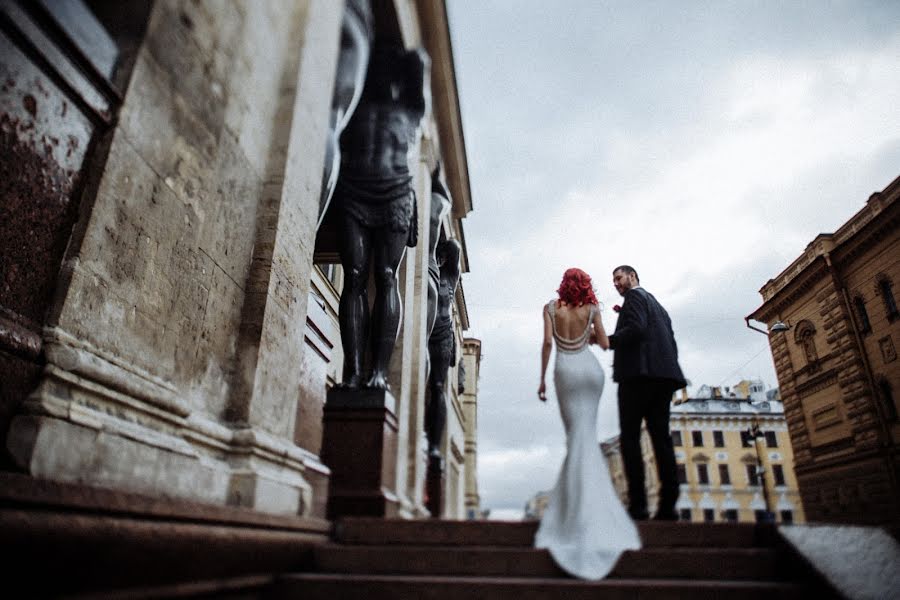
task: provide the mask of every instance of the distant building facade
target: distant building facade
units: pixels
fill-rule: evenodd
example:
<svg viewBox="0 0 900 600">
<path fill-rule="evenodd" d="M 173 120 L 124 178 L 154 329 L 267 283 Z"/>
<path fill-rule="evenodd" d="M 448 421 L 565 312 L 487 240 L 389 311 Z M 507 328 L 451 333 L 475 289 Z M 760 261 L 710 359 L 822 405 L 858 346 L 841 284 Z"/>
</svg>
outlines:
<svg viewBox="0 0 900 600">
<path fill-rule="evenodd" d="M 779 320 L 791 326 L 787 332 L 770 334 L 769 339 L 796 459 L 795 467 L 809 520 L 900 526 L 900 459 L 898 401 L 900 394 L 900 360 L 896 359 L 900 339 L 900 177 L 870 197 L 865 206 L 834 232 L 817 235 L 799 258 L 760 289 L 764 303 L 747 318 L 769 324 Z"/>
<path fill-rule="evenodd" d="M 540 491 L 526 501 L 524 511 L 523 520 L 540 520 L 543 516 L 548 504 L 550 491 Z"/>
<path fill-rule="evenodd" d="M 805 516 L 793 467 L 793 453 L 782 404 L 773 400 L 767 400 L 763 382 L 744 380 L 729 390 L 702 386 L 693 398 L 684 394 L 673 402 L 670 421 L 681 490 L 677 508 L 683 521 L 704 522 L 724 521 L 751 522 L 773 517 L 776 522 L 785 524 L 805 522 Z"/>
<path fill-rule="evenodd" d="M 614 488 L 618 496 L 624 505 L 629 506 L 627 484 L 622 457 L 619 436 L 614 436 L 600 443 L 601 450 L 608 467 Z M 640 441 L 641 453 L 645 468 L 645 485 L 647 492 L 648 507 L 651 512 L 655 511 L 658 503 L 659 489 L 659 484 L 656 472 L 656 463 L 649 435 L 646 430 L 646 426 L 642 424 Z"/>
</svg>

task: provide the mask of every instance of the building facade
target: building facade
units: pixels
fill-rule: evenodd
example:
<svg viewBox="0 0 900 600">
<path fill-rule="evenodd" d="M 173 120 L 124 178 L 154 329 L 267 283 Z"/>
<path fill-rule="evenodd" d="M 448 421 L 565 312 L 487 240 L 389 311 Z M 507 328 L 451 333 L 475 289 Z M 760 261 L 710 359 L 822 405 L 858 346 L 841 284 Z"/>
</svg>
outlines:
<svg viewBox="0 0 900 600">
<path fill-rule="evenodd" d="M 341 272 L 315 250 L 325 154 L 345 3 L 328 0 L 198 2 L 167 0 L 109 3 L 73 0 L 65 3 L 4 2 L 0 41 L 0 146 L 0 255 L 0 440 L 5 451 L 3 468 L 42 479 L 287 515 L 323 518 L 331 471 L 321 458 L 323 405 L 328 387 L 340 382 L 342 357 L 336 318 Z M 397 426 L 396 492 L 401 517 L 427 516 L 422 494 L 425 468 L 423 410 L 427 384 L 426 295 L 430 175 L 439 160 L 453 204 L 440 226 L 441 235 L 462 243 L 462 272 L 469 269 L 461 223 L 472 207 L 445 4 L 428 0 L 374 0 L 371 5 L 375 33 L 410 48 L 423 47 L 431 57 L 430 110 L 420 127 L 410 165 L 418 200 L 419 244 L 407 251 L 399 276 L 404 313 L 390 376 Z M 442 450 L 447 464 L 444 514 L 457 519 L 478 507 L 473 453 L 479 350 L 464 337 L 469 325 L 462 283 L 452 305 L 458 356 L 463 357 L 465 393 L 453 386 Z"/>
<path fill-rule="evenodd" d="M 550 492 L 548 491 L 540 491 L 527 500 L 524 509 L 523 520 L 541 520 L 548 504 Z"/>
<path fill-rule="evenodd" d="M 682 521 L 705 522 L 723 521 L 752 522 L 772 519 L 781 524 L 802 523 L 806 519 L 799 493 L 793 466 L 794 457 L 782 403 L 767 399 L 762 382 L 743 381 L 731 389 L 723 390 L 702 385 L 694 397 L 684 395 L 672 403 L 670 425 L 676 456 L 681 493 L 676 507 Z"/>
<path fill-rule="evenodd" d="M 628 491 L 621 451 L 619 436 L 614 436 L 600 443 L 601 451 L 607 464 L 613 484 L 619 498 L 626 507 L 629 505 Z M 646 430 L 646 425 L 642 423 L 640 443 L 645 472 L 645 485 L 647 494 L 648 510 L 653 514 L 656 510 L 658 504 L 659 488 L 659 482 L 656 473 L 656 462 L 649 435 Z"/>
<path fill-rule="evenodd" d="M 791 327 L 787 332 L 770 334 L 769 339 L 796 459 L 795 467 L 804 504 L 809 520 L 900 526 L 900 491 L 898 475 L 900 368 L 896 349 L 900 341 L 900 201 L 900 178 L 870 197 L 864 207 L 833 233 L 821 233 L 791 265 L 760 288 L 763 304 L 746 318 L 769 324 L 780 320 Z"/>
</svg>

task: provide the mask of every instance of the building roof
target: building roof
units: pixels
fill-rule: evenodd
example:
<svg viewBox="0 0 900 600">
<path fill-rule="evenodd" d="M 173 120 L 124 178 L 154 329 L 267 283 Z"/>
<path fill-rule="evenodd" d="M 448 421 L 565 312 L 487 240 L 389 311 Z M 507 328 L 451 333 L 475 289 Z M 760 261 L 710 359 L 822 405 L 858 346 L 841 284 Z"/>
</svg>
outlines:
<svg viewBox="0 0 900 600">
<path fill-rule="evenodd" d="M 803 253 L 778 275 L 765 283 L 759 291 L 763 298 L 763 303 L 746 318 L 767 323 L 791 297 L 822 269 L 826 259 L 830 260 L 836 255 L 846 254 L 852 251 L 853 245 L 865 239 L 878 238 L 880 227 L 884 226 L 892 211 L 896 215 L 900 190 L 900 177 L 898 177 L 880 192 L 873 193 L 863 207 L 833 233 L 821 233 L 811 242 L 807 246 Z"/>
<path fill-rule="evenodd" d="M 757 414 L 783 416 L 784 412 L 783 402 L 772 400 L 753 401 L 748 398 L 689 398 L 671 406 L 671 412 L 673 416 L 680 414 L 738 415 L 744 414 L 749 415 Z"/>
</svg>

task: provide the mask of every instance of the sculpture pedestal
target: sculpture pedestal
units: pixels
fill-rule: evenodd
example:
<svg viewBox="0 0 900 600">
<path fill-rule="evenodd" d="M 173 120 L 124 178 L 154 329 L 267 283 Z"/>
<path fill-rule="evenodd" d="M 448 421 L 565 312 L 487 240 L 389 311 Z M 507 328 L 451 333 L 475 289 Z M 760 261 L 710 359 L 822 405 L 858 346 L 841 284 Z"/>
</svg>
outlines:
<svg viewBox="0 0 900 600">
<path fill-rule="evenodd" d="M 432 518 L 440 518 L 442 513 L 443 501 L 444 475 L 444 462 L 442 457 L 438 456 L 429 456 L 426 477 L 426 507 L 430 512 Z"/>
<path fill-rule="evenodd" d="M 331 469 L 327 510 L 327 519 L 333 519 L 343 516 L 369 516 L 392 517 L 397 515 L 399 504 L 395 489 L 398 446 L 397 433 L 398 426 L 395 411 L 396 401 L 389 391 L 370 389 L 352 389 L 332 388 L 328 393 L 323 416 L 323 442 L 321 454 L 322 462 Z"/>
</svg>

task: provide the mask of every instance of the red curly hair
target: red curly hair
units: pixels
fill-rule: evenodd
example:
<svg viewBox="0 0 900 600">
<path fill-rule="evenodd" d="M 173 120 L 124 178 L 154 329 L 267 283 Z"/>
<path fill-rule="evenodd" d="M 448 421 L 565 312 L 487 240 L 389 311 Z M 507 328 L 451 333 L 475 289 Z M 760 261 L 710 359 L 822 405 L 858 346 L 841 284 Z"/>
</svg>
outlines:
<svg viewBox="0 0 900 600">
<path fill-rule="evenodd" d="M 599 303 L 594 293 L 591 278 L 587 273 L 580 269 L 576 268 L 570 268 L 565 271 L 561 284 L 557 291 L 559 296 L 558 305 L 564 302 L 569 305 L 576 306 L 581 306 L 585 304 L 591 304 L 598 305 Z"/>
</svg>

